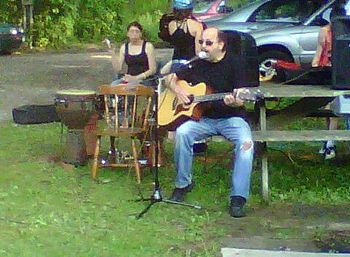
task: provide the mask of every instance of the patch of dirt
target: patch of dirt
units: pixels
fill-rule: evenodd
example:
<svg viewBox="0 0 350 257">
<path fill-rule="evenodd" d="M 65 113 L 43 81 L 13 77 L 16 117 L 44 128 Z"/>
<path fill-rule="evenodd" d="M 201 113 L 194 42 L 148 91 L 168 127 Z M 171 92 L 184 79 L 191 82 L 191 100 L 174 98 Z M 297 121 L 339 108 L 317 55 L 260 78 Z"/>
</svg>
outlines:
<svg viewBox="0 0 350 257">
<path fill-rule="evenodd" d="M 350 239 L 350 213 L 348 212 L 350 205 L 338 206 L 330 206 L 308 205 L 301 204 L 297 205 L 279 204 L 265 205 L 247 208 L 247 217 L 240 219 L 229 219 L 222 222 L 233 229 L 222 241 L 222 247 L 229 247 L 253 249 L 279 250 L 316 252 L 326 252 L 333 251 L 349 253 Z"/>
<path fill-rule="evenodd" d="M 350 253 L 350 229 L 348 230 L 344 230 L 328 231 L 321 235 L 316 237 L 315 242 L 318 248 L 325 252 L 334 251 L 341 253 Z"/>
</svg>

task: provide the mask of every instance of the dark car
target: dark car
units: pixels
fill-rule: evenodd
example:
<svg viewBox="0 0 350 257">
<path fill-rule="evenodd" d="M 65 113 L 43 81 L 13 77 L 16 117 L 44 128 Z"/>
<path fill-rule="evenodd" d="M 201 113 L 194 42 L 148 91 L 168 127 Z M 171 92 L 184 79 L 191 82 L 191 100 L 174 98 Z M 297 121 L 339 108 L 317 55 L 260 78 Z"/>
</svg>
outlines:
<svg viewBox="0 0 350 257">
<path fill-rule="evenodd" d="M 0 53 L 10 53 L 15 50 L 19 48 L 24 41 L 25 38 L 24 35 L 23 29 L 15 25 L 4 23 L 5 24 L 0 24 Z"/>
<path fill-rule="evenodd" d="M 218 18 L 223 16 L 233 11 L 233 9 L 232 8 L 227 6 L 225 0 L 209 0 L 205 1 L 199 1 L 195 2 L 194 8 L 193 11 L 193 16 L 200 21 L 202 21 L 209 18 Z"/>
</svg>

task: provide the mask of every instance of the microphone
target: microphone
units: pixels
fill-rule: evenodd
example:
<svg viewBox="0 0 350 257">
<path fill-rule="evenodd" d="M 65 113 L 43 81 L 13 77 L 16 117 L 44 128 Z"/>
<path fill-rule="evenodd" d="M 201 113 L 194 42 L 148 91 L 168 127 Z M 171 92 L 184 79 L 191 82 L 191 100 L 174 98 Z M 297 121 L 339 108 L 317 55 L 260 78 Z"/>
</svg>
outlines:
<svg viewBox="0 0 350 257">
<path fill-rule="evenodd" d="M 199 54 L 195 56 L 188 60 L 183 63 L 184 66 L 186 66 L 195 61 L 201 59 L 207 59 L 209 56 L 207 52 L 202 51 L 198 53 Z"/>
</svg>

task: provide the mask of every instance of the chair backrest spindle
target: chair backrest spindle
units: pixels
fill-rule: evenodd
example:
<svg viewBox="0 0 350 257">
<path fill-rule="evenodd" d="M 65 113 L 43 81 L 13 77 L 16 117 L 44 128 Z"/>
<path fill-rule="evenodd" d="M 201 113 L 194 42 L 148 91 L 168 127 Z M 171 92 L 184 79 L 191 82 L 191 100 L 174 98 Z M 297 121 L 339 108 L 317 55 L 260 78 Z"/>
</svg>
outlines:
<svg viewBox="0 0 350 257">
<path fill-rule="evenodd" d="M 104 97 L 104 113 L 107 124 L 110 125 L 111 120 L 109 114 L 108 100 L 108 96 L 106 95 L 102 96 Z"/>
<path fill-rule="evenodd" d="M 141 85 L 132 85 L 134 86 L 122 85 L 113 86 L 107 85 L 102 85 L 99 89 L 100 93 L 103 97 L 105 102 L 104 104 L 105 108 L 105 120 L 108 126 L 109 127 L 113 127 L 117 133 L 121 128 L 125 129 L 130 128 L 136 128 L 147 129 L 149 114 L 150 116 L 150 107 L 152 102 L 151 99 L 154 92 L 152 88 Z M 110 101 L 112 101 L 113 110 L 110 110 Z M 112 114 L 114 118 L 111 117 Z"/>
</svg>

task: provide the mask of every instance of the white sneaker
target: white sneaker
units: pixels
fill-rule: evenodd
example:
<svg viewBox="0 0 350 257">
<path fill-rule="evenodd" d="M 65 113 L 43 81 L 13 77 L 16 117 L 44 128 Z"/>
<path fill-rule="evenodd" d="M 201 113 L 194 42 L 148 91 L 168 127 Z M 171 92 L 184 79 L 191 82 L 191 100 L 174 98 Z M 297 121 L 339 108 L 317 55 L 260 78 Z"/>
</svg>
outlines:
<svg viewBox="0 0 350 257">
<path fill-rule="evenodd" d="M 326 148 L 324 154 L 324 158 L 325 160 L 329 160 L 335 158 L 336 154 L 336 152 L 335 145 L 334 147 L 330 147 Z"/>
</svg>

